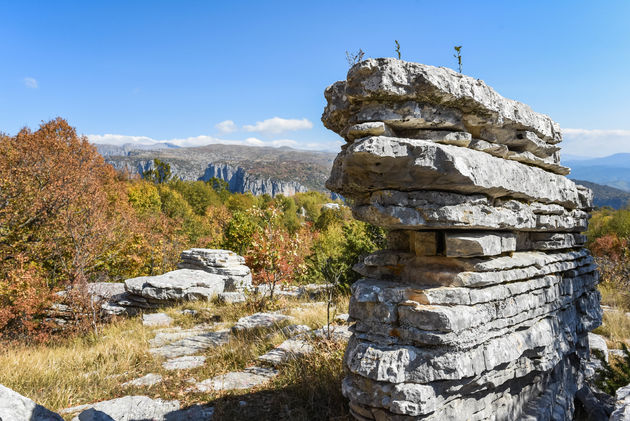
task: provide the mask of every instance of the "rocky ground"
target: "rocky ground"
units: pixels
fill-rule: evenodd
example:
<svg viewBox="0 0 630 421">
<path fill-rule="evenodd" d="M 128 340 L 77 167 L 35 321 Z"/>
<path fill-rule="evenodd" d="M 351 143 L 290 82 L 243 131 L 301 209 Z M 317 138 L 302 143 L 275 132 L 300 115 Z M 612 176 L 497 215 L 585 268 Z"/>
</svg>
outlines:
<svg viewBox="0 0 630 421">
<path fill-rule="evenodd" d="M 115 322 L 89 338 L 46 347 L 13 349 L 0 355 L 0 363 L 6 368 L 0 376 L 0 383 L 32 399 L 67 420 L 121 420 L 154 419 L 158 420 L 263 419 L 312 419 L 319 410 L 344 420 L 346 408 L 340 392 L 341 357 L 350 333 L 347 323 L 347 300 L 341 300 L 333 310 L 330 336 L 326 326 L 326 302 L 282 296 L 265 311 L 254 311 L 252 303 L 192 302 L 155 313 L 147 313 Z M 14 408 L 6 408 L 0 403 L 0 418 L 4 419 Z M 20 400 L 11 398 L 23 408 L 30 408 Z M 0 402 L 7 393 L 0 390 Z M 37 363 L 24 364 L 29 358 Z"/>
</svg>

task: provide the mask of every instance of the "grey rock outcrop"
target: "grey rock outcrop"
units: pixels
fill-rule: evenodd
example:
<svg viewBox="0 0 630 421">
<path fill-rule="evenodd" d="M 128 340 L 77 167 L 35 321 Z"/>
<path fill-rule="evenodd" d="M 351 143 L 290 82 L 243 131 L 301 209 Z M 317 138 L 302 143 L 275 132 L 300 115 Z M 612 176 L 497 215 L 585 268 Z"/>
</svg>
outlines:
<svg viewBox="0 0 630 421">
<path fill-rule="evenodd" d="M 142 311 L 147 311 L 184 301 L 213 299 L 226 292 L 240 293 L 252 288 L 252 277 L 250 269 L 245 264 L 244 258 L 228 250 L 196 248 L 182 251 L 179 269 L 158 276 L 145 276 L 128 279 L 124 283 L 110 284 L 102 283 L 90 284 L 90 289 L 94 298 L 102 301 L 101 308 L 106 314 L 113 315 L 127 314 L 132 315 Z M 159 316 L 147 316 L 151 319 Z"/>
<path fill-rule="evenodd" d="M 47 409 L 28 398 L 0 384 L 0 420 L 13 421 L 64 421 L 61 416 Z"/>
<path fill-rule="evenodd" d="M 321 121 L 348 141 L 336 159 L 326 187 L 350 199 L 354 216 L 388 230 L 388 247 L 366 257 L 354 267 L 363 277 L 353 285 L 348 317 L 356 322 L 344 359 L 346 375 L 342 387 L 354 417 L 360 420 L 572 420 L 576 400 L 590 396 L 583 374 L 590 356 L 588 333 L 601 323 L 596 265 L 583 244 L 593 193 L 564 177 L 570 171 L 559 163 L 560 130 L 556 123 L 522 103 L 504 98 L 483 82 L 446 69 L 392 59 L 369 59 L 351 67 L 346 81 L 336 82 L 325 91 L 327 105 Z"/>
<path fill-rule="evenodd" d="M 181 269 L 196 269 L 219 275 L 223 277 L 225 284 L 224 290 L 229 292 L 238 291 L 252 288 L 252 277 L 250 268 L 245 265 L 245 259 L 237 254 L 229 250 L 192 248 L 181 253 L 181 262 L 177 265 Z"/>
<path fill-rule="evenodd" d="M 130 293 L 145 298 L 149 303 L 162 304 L 183 301 L 188 301 L 200 299 L 211 299 L 224 290 L 225 280 L 220 276 L 212 274 L 200 270 L 180 269 L 156 276 L 146 276 L 129 279 L 125 281 L 125 288 Z"/>
</svg>

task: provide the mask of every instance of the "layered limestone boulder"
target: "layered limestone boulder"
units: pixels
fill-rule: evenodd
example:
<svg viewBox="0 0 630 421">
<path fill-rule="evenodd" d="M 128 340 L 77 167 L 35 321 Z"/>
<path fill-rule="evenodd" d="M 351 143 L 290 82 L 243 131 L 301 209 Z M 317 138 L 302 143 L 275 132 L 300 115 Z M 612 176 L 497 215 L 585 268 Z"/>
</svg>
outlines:
<svg viewBox="0 0 630 421">
<path fill-rule="evenodd" d="M 245 265 L 245 259 L 241 256 L 229 250 L 192 248 L 181 253 L 181 262 L 177 265 L 181 269 L 192 269 L 203 270 L 209 273 L 220 275 L 225 281 L 225 290 L 229 292 L 239 291 L 252 288 L 252 276 L 250 268 Z"/>
<path fill-rule="evenodd" d="M 227 301 L 226 297 L 233 298 L 234 303 L 240 299 L 244 300 L 243 292 L 252 288 L 252 274 L 243 257 L 229 250 L 195 248 L 181 252 L 181 260 L 178 265 L 179 269 L 155 276 L 145 276 L 128 279 L 123 283 L 113 284 L 91 284 L 90 288 L 95 291 L 91 294 L 102 302 L 102 308 L 105 313 L 112 315 L 128 314 L 132 315 L 142 311 L 152 310 L 184 301 L 207 300 L 217 298 Z M 239 294 L 236 299 L 230 294 Z"/>
<path fill-rule="evenodd" d="M 593 194 L 565 177 L 570 170 L 560 164 L 559 145 L 562 139 L 559 126 L 547 116 L 533 111 L 529 106 L 503 97 L 483 82 L 447 69 L 390 59 L 369 59 L 351 67 L 346 80 L 333 84 L 324 92 L 328 102 L 321 121 L 347 140 L 335 162 L 326 187 L 350 199 L 356 218 L 383 227 L 388 231 L 388 247 L 364 258 L 354 269 L 364 277 L 353 285 L 348 317 L 356 322 L 344 359 L 345 377 L 342 388 L 356 420 L 571 420 L 588 405 L 578 397 L 590 395 L 583 375 L 589 359 L 589 331 L 600 325 L 602 314 L 596 288 L 599 278 L 593 259 L 583 245 Z"/>
</svg>

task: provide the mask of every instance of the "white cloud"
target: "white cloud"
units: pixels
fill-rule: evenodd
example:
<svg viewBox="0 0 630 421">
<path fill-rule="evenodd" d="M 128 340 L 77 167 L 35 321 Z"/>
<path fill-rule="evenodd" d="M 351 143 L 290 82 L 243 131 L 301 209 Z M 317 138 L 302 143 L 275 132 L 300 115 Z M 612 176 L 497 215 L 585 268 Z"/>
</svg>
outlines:
<svg viewBox="0 0 630 421">
<path fill-rule="evenodd" d="M 25 86 L 32 89 L 37 89 L 38 87 L 38 82 L 35 78 L 29 77 L 25 77 L 23 80 Z"/>
<path fill-rule="evenodd" d="M 225 139 L 204 135 L 194 137 L 166 139 L 158 140 L 144 136 L 134 136 L 115 134 L 91 134 L 87 136 L 90 142 L 98 144 L 122 145 L 126 144 L 145 145 L 153 145 L 163 143 L 173 144 L 182 147 L 188 147 L 203 146 L 213 144 L 224 144 L 254 146 L 280 147 L 287 146 L 298 149 L 338 151 L 340 142 L 324 142 L 320 143 L 314 142 L 303 143 L 292 139 L 278 139 L 266 141 L 253 137 L 249 137 L 243 140 L 239 139 Z"/>
<path fill-rule="evenodd" d="M 253 125 L 246 125 L 242 127 L 247 131 L 273 134 L 278 134 L 287 131 L 310 129 L 313 127 L 313 123 L 306 118 L 300 119 L 285 119 L 277 117 L 275 117 L 261 121 L 260 121 Z"/>
<path fill-rule="evenodd" d="M 238 128 L 234 121 L 230 120 L 225 120 L 215 125 L 215 126 L 220 132 L 224 134 L 231 133 L 237 130 Z"/>
<path fill-rule="evenodd" d="M 298 142 L 294 140 L 288 139 L 279 139 L 271 141 L 271 145 L 275 147 L 282 147 L 286 146 L 291 147 L 296 147 L 298 144 Z"/>
<path fill-rule="evenodd" d="M 563 141 L 560 145 L 562 148 L 562 153 L 587 157 L 602 157 L 611 155 L 617 153 L 630 153 L 630 130 L 622 130 L 612 129 L 608 130 L 596 129 L 580 129 L 568 128 L 562 130 L 563 136 Z"/>
<path fill-rule="evenodd" d="M 245 143 L 254 146 L 265 146 L 265 142 L 259 139 L 252 137 L 248 137 L 250 138 L 245 139 Z"/>
</svg>

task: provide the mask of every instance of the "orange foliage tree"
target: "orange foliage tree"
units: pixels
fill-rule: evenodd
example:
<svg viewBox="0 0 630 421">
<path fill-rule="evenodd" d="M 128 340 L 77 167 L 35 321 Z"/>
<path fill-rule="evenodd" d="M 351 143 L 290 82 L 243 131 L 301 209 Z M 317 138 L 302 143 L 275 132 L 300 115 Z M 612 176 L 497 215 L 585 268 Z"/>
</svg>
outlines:
<svg viewBox="0 0 630 421">
<path fill-rule="evenodd" d="M 95 278 L 112 248 L 123 239 L 129 221 L 126 194 L 112 167 L 106 163 L 84 136 L 78 136 L 75 130 L 64 119 L 58 118 L 41 125 L 36 132 L 24 127 L 16 136 L 0 135 L 0 284 L 0 301 L 3 305 L 3 314 L 0 318 L 0 331 L 8 327 L 19 330 L 32 330 L 38 315 L 19 311 L 20 303 L 36 300 L 43 305 L 49 304 L 50 295 L 42 292 L 42 278 L 47 292 L 69 285 L 81 285 L 91 278 Z M 16 284 L 18 278 L 23 280 Z"/>
<path fill-rule="evenodd" d="M 266 285 L 271 300 L 273 300 L 275 289 L 279 284 L 287 284 L 292 282 L 306 270 L 304 262 L 305 257 L 309 253 L 313 235 L 308 228 L 304 227 L 291 235 L 281 223 L 282 213 L 276 208 L 272 206 L 264 210 L 256 208 L 252 212 L 254 216 L 261 219 L 263 225 L 262 229 L 256 231 L 253 236 L 251 245 L 246 254 L 246 261 L 252 270 L 254 283 Z"/>
</svg>

